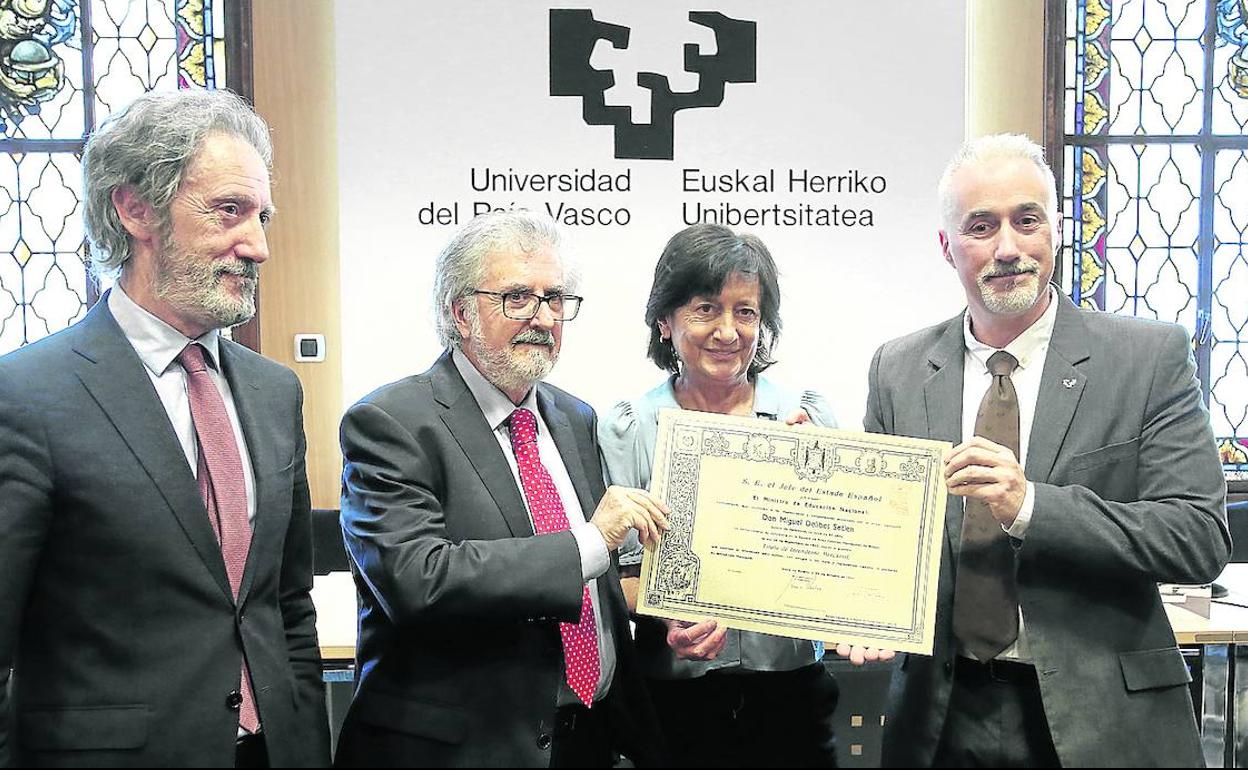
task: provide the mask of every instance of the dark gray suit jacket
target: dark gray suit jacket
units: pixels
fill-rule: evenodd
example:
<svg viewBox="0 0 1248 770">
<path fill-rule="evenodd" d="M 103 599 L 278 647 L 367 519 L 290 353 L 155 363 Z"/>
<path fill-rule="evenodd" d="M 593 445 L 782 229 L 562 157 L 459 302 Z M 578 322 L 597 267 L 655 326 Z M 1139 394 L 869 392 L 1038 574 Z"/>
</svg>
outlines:
<svg viewBox="0 0 1248 770">
<path fill-rule="evenodd" d="M 341 518 L 361 603 L 356 692 L 341 734 L 335 763 L 347 766 L 548 766 L 557 693 L 565 671 L 558 622 L 579 620 L 583 588 L 578 548 L 570 532 L 535 537 L 523 500 L 504 454 L 472 394 L 446 353 L 427 372 L 382 387 L 349 409 L 340 428 L 345 466 Z M 617 671 L 605 705 L 616 735 L 633 739 L 615 746 L 642 764 L 658 764 L 663 757 L 657 724 L 637 671 L 627 625 L 627 614 L 614 563 L 598 581 L 604 623 L 611 624 L 617 648 Z M 547 384 L 538 384 L 537 402 L 588 519 L 604 492 L 596 438 L 596 418 L 590 406 Z"/>
<path fill-rule="evenodd" d="M 229 380 L 255 471 L 257 506 L 252 544 L 237 603 L 232 597 L 223 561 L 190 467 L 144 366 L 101 300 L 79 324 L 0 359 L 0 673 L 14 667 L 13 703 L 7 703 L 0 685 L 0 765 L 233 766 L 238 717 L 226 699 L 239 688 L 242 657 L 245 650 L 273 765 L 324 765 L 328 760 L 328 733 L 313 608 L 309 500 L 305 474 L 300 387 L 292 372 L 225 339 L 221 343 L 222 369 Z"/>
<path fill-rule="evenodd" d="M 1078 309 L 1063 295 L 1059 305 L 1036 408 L 1025 471 L 1036 490 L 1033 519 L 1017 553 L 1020 602 L 1051 734 L 1063 766 L 1202 766 L 1203 762 L 1187 684 L 1190 680 L 1155 586 L 1159 582 L 1199 583 L 1214 580 L 1228 560 L 1230 541 L 1225 519 L 1225 483 L 1184 330 L 1178 326 Z M 961 438 L 963 386 L 963 324 L 961 316 L 881 346 L 871 364 L 866 430 L 958 442 Z M 885 732 L 885 766 L 930 766 L 948 709 L 956 644 L 951 633 L 952 603 L 963 510 L 961 498 L 948 499 L 934 656 L 901 656 L 891 690 Z"/>
</svg>

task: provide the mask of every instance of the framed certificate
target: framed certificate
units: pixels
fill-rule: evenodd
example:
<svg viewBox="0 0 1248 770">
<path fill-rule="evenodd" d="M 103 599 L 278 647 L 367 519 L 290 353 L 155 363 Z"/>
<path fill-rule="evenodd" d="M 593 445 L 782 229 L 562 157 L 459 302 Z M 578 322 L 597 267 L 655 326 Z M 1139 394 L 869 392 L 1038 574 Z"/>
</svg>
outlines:
<svg viewBox="0 0 1248 770">
<path fill-rule="evenodd" d="M 766 420 L 671 409 L 661 411 L 651 490 L 670 506 L 671 529 L 643 555 L 638 613 L 692 621 L 714 618 L 728 627 L 793 637 L 855 644 L 925 654 L 931 654 L 946 500 L 942 457 L 949 443 L 786 424 Z"/>
</svg>

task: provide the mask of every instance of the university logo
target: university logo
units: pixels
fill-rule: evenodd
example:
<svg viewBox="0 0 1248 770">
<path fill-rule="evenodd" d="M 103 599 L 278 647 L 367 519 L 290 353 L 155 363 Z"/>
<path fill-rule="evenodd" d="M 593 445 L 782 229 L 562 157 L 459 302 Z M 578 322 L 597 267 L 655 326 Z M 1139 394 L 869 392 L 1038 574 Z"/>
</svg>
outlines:
<svg viewBox="0 0 1248 770">
<path fill-rule="evenodd" d="M 653 159 L 672 160 L 674 156 L 674 118 L 677 110 L 718 106 L 723 102 L 726 83 L 752 83 L 756 81 L 757 33 L 755 22 L 733 19 L 717 12 L 691 11 L 688 20 L 715 32 L 716 53 L 704 56 L 696 44 L 688 43 L 684 46 L 684 69 L 698 76 L 698 88 L 691 92 L 672 92 L 667 75 L 651 72 L 638 73 L 637 84 L 650 92 L 651 114 L 648 124 L 633 124 L 629 106 L 607 105 L 605 93 L 616 84 L 613 71 L 592 68 L 590 60 L 598 40 L 605 40 L 617 49 L 627 49 L 631 28 L 595 20 L 589 9 L 551 9 L 549 14 L 550 48 L 549 78 L 551 96 L 581 97 L 584 121 L 590 125 L 609 125 L 614 127 L 614 156 L 618 159 Z"/>
</svg>

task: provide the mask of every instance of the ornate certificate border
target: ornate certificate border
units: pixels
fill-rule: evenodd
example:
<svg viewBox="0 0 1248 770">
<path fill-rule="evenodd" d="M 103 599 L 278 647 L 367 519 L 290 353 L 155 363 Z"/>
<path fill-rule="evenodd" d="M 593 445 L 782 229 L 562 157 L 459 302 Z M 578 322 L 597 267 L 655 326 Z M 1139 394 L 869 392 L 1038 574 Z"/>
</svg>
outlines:
<svg viewBox="0 0 1248 770">
<path fill-rule="evenodd" d="M 899 650 L 930 652 L 946 500 L 941 455 L 948 445 L 941 442 L 842 431 L 679 410 L 664 410 L 660 417 L 652 490 L 665 499 L 671 510 L 671 528 L 656 547 L 648 548 L 642 570 L 641 613 L 688 619 L 714 617 L 728 626 L 815 639 L 855 640 Z M 741 608 L 698 599 L 703 560 L 693 548 L 700 485 L 705 483 L 702 471 L 705 458 L 726 458 L 742 461 L 742 469 L 758 463 L 790 467 L 794 482 L 818 482 L 822 487 L 843 477 L 852 487 L 854 477 L 870 477 L 923 487 L 921 510 L 908 512 L 917 532 L 913 538 L 914 552 L 894 557 L 912 559 L 918 566 L 907 596 L 897 598 L 909 603 L 905 622 L 889 624 L 860 619 L 851 614 L 804 614 L 778 609 Z"/>
</svg>

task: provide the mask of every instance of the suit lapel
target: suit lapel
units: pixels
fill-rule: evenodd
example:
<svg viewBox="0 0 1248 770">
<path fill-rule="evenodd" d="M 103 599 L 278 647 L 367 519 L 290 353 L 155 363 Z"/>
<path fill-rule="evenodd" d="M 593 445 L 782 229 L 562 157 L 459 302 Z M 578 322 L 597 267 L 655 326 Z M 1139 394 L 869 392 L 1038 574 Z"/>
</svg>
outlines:
<svg viewBox="0 0 1248 770">
<path fill-rule="evenodd" d="M 1028 447 L 1025 474 L 1028 480 L 1035 482 L 1047 482 L 1070 427 L 1088 377 L 1076 367 L 1091 356 L 1086 343 L 1087 330 L 1078 310 L 1068 298 L 1058 291 L 1058 307 L 1038 395 Z"/>
<path fill-rule="evenodd" d="M 232 598 L 221 552 L 210 524 L 191 469 L 165 410 L 140 359 L 107 309 L 107 297 L 103 297 L 81 323 L 84 337 L 73 346 L 81 358 L 76 368 L 78 378 L 112 423 L 145 470 L 204 564 L 225 595 Z"/>
<path fill-rule="evenodd" d="M 544 386 L 539 383 L 537 393 L 538 404 L 544 420 L 551 432 L 555 444 L 575 490 L 580 504 L 582 518 L 591 515 L 596 505 L 593 499 L 584 467 L 580 460 L 584 454 L 578 447 L 575 435 L 566 414 L 558 408 L 554 400 L 546 391 Z"/>
<path fill-rule="evenodd" d="M 252 467 L 256 509 L 251 542 L 237 601 L 239 605 L 243 604 L 255 579 L 258 561 L 278 547 L 273 541 L 278 520 L 266 506 L 267 483 L 276 469 L 275 458 L 269 450 L 273 446 L 272 427 L 264 418 L 276 412 L 267 408 L 267 394 L 260 384 L 261 379 L 252 362 L 242 355 L 232 342 L 222 339 L 219 346 L 222 371 L 229 385 Z"/>
<path fill-rule="evenodd" d="M 533 536 L 534 530 L 510 467 L 496 438 L 476 401 L 456 369 L 448 350 L 437 361 L 431 371 L 431 380 L 435 399 L 445 408 L 441 415 L 442 420 L 467 456 L 504 518 L 513 537 Z"/>
<path fill-rule="evenodd" d="M 961 314 L 947 322 L 943 333 L 929 353 L 928 362 L 931 372 L 923 385 L 929 438 L 958 444 L 961 440 L 964 379 L 964 352 L 963 321 Z M 954 558 L 958 557 L 963 516 L 963 504 L 961 498 L 949 496 L 945 518 L 946 532 Z"/>
</svg>

